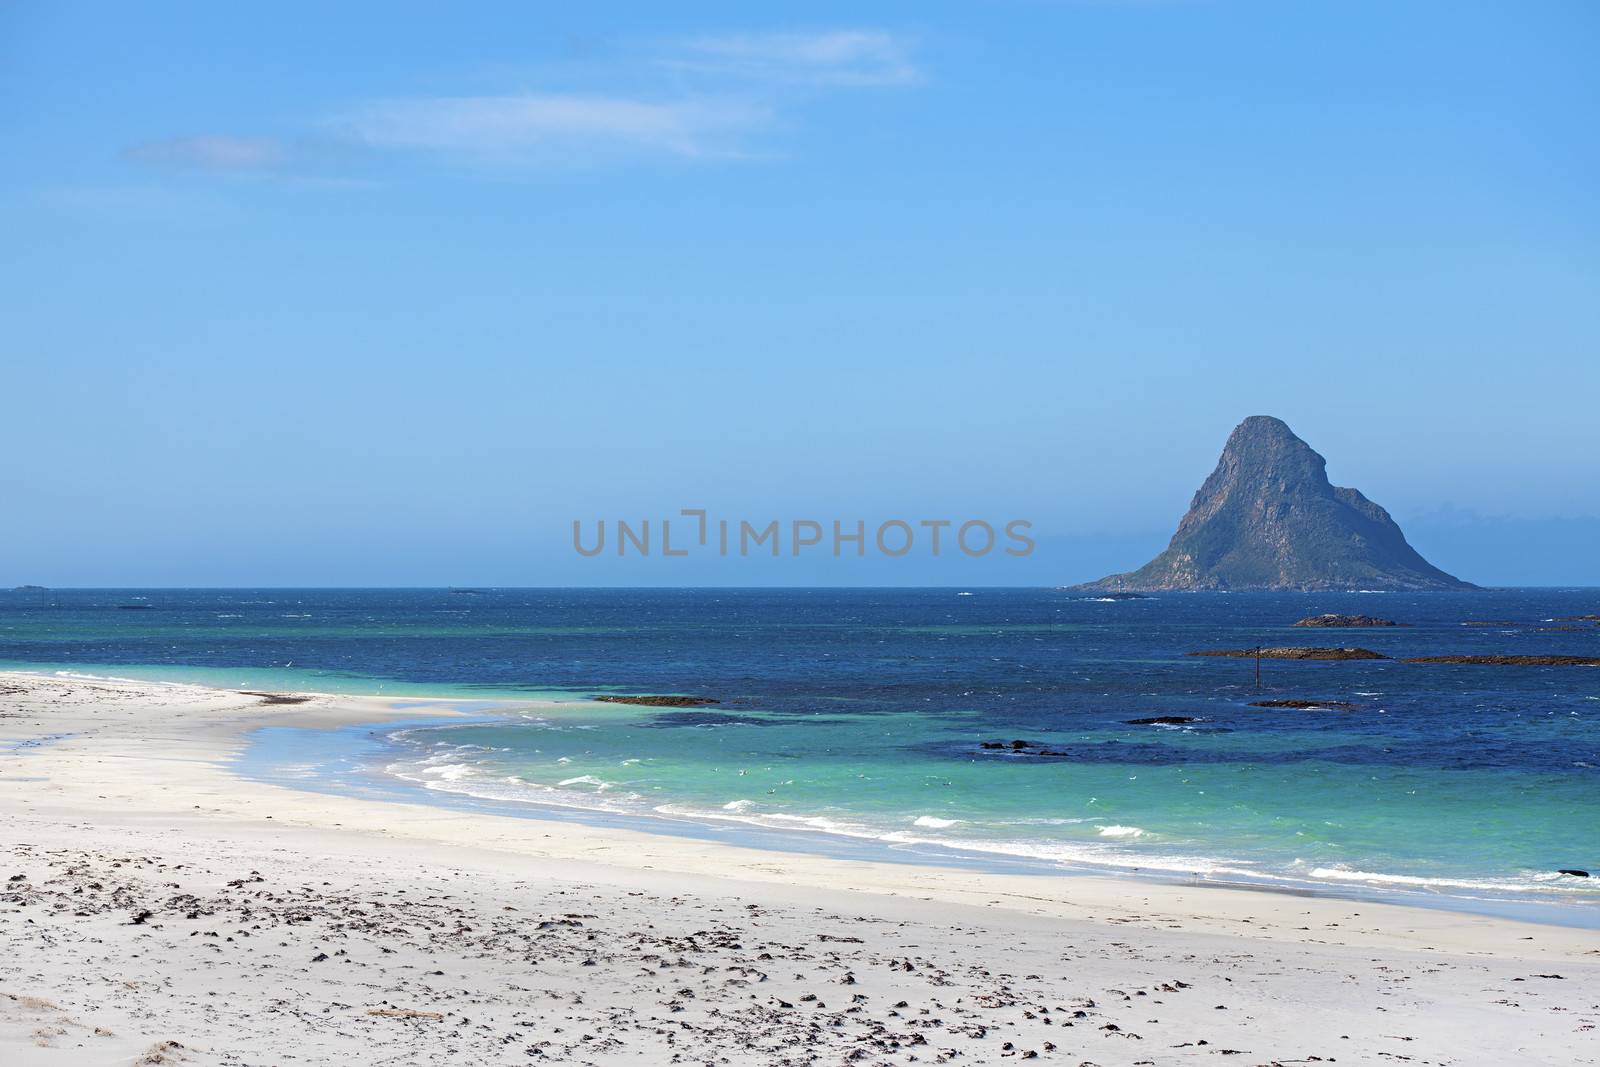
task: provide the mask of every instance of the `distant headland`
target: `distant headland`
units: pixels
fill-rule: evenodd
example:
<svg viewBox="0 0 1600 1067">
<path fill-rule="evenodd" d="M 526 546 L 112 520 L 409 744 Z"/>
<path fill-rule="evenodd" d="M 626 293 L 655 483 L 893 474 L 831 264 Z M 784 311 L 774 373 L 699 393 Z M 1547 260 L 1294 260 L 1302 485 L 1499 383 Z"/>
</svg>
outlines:
<svg viewBox="0 0 1600 1067">
<path fill-rule="evenodd" d="M 1247 417 L 1230 435 L 1215 469 L 1198 491 L 1165 551 L 1136 571 L 1113 575 L 1075 588 L 1097 592 L 1164 591 L 1323 591 L 1360 589 L 1394 591 L 1463 590 L 1478 588 L 1433 566 L 1411 547 L 1389 513 L 1355 489 L 1330 485 L 1323 457 L 1298 438 L 1283 421 L 1267 415 Z"/>
</svg>

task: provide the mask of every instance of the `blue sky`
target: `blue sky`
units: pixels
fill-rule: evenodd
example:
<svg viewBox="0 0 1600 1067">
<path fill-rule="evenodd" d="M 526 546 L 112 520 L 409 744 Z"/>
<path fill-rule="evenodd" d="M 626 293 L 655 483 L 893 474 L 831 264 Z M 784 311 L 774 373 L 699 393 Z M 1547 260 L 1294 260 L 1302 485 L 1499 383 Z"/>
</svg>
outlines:
<svg viewBox="0 0 1600 1067">
<path fill-rule="evenodd" d="M 1600 581 L 1593 553 L 1541 550 L 1599 530 L 1600 204 L 1596 204 L 1599 8 L 1587 3 L 1041 2 L 977 4 L 0 4 L 1 284 L 6 295 L 0 584 L 600 584 L 610 582 L 1067 582 L 1138 565 L 1161 546 L 1235 422 L 1252 413 L 1278 414 L 1329 459 L 1330 474 L 1390 508 L 1425 554 L 1477 581 Z M 1044 539 L 1033 559 L 1008 564 L 794 561 L 760 568 L 632 566 L 573 558 L 571 519 L 647 516 L 698 505 L 732 517 L 1028 517 Z"/>
</svg>

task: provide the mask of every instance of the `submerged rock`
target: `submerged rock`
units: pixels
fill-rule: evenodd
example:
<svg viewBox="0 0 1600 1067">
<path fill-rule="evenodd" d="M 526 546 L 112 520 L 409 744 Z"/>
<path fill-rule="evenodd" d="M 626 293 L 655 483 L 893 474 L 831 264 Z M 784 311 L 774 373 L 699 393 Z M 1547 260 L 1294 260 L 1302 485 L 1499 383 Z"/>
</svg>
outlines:
<svg viewBox="0 0 1600 1067">
<path fill-rule="evenodd" d="M 1329 613 L 1325 613 L 1299 620 L 1292 625 L 1300 627 L 1343 628 L 1376 627 L 1390 627 L 1401 625 L 1391 620 L 1359 614 L 1352 615 Z"/>
<path fill-rule="evenodd" d="M 658 707 L 686 707 L 691 708 L 719 704 L 719 699 L 677 695 L 599 695 L 591 699 L 601 702 Z"/>
<path fill-rule="evenodd" d="M 1018 739 L 1007 742 L 998 740 L 981 742 L 980 749 L 992 751 L 1001 751 L 1018 755 L 1056 757 L 1063 757 L 1071 754 L 1053 749 L 1025 740 Z"/>
<path fill-rule="evenodd" d="M 1360 648 L 1326 647 L 1265 647 L 1258 649 L 1208 650 L 1189 652 L 1188 656 L 1205 657 L 1254 658 L 1293 660 L 1386 660 L 1390 657 L 1368 649 Z"/>
</svg>

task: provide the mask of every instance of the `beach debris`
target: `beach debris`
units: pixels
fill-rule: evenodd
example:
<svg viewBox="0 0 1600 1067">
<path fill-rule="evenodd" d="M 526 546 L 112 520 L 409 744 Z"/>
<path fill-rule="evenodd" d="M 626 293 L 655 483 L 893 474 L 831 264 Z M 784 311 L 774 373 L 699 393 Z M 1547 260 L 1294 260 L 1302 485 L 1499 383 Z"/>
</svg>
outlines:
<svg viewBox="0 0 1600 1067">
<path fill-rule="evenodd" d="M 184 1047 L 181 1043 L 171 1040 L 165 1040 L 156 1043 L 135 1061 L 135 1067 L 155 1067 L 159 1065 L 179 1062 L 186 1058 L 182 1055 Z"/>
<path fill-rule="evenodd" d="M 274 693 L 251 691 L 240 691 L 241 695 L 260 697 L 262 705 L 296 705 L 309 702 L 313 697 L 304 695 Z"/>
</svg>

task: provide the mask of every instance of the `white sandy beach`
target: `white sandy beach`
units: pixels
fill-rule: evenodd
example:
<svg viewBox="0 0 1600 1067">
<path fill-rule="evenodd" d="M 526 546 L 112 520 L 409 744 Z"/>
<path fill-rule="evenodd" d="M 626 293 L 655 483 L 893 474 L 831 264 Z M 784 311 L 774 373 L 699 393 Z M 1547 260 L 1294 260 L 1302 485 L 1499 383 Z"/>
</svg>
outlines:
<svg viewBox="0 0 1600 1067">
<path fill-rule="evenodd" d="M 11 675 L 0 676 L 0 1065 L 210 1064 L 650 1063 L 762 1064 L 1050 1061 L 1066 1064 L 1271 1063 L 1564 1064 L 1600 1063 L 1600 933 L 1426 909 L 1108 878 L 1001 875 L 778 853 L 641 833 L 306 792 L 242 779 L 227 769 L 251 729 L 269 724 L 328 727 L 416 715 L 368 698 L 318 697 L 297 706 L 263 706 L 260 697 L 188 686 Z"/>
</svg>

